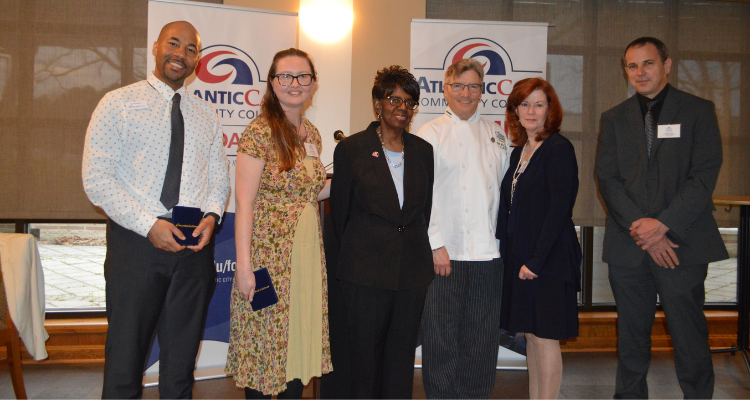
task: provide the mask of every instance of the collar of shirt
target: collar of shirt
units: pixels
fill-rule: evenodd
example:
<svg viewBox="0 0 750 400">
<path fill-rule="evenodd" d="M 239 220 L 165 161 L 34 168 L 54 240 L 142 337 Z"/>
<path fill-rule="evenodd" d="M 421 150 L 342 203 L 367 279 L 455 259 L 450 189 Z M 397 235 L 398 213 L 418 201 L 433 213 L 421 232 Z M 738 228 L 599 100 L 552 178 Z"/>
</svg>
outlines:
<svg viewBox="0 0 750 400">
<path fill-rule="evenodd" d="M 644 120 L 648 109 L 647 103 L 653 100 L 659 101 L 652 108 L 653 119 L 658 122 L 658 118 L 662 107 L 664 103 L 667 93 L 671 85 L 667 84 L 652 100 L 636 92 L 636 97 L 639 103 L 642 113 Z"/>
<path fill-rule="evenodd" d="M 180 93 L 183 100 L 187 91 L 185 85 L 181 87 L 176 91 L 172 89 L 169 85 L 157 78 L 152 71 L 147 79 L 147 82 L 164 97 L 169 101 L 171 101 L 175 93 Z"/>
<path fill-rule="evenodd" d="M 477 109 L 473 115 L 467 120 L 463 120 L 454 113 L 450 108 L 451 107 L 447 107 L 445 112 L 445 116 L 455 122 L 474 122 L 479 121 L 480 117 L 479 109 L 477 107 Z"/>
</svg>

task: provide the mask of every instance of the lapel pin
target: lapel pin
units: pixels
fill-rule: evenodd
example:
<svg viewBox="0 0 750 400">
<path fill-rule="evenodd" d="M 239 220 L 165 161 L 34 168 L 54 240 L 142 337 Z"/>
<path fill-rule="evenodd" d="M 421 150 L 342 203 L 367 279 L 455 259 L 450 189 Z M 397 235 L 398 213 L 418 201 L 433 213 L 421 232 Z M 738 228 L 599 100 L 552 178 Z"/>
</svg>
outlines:
<svg viewBox="0 0 750 400">
<path fill-rule="evenodd" d="M 372 153 L 372 156 L 377 158 L 378 156 L 379 158 L 379 153 L 376 151 Z"/>
</svg>

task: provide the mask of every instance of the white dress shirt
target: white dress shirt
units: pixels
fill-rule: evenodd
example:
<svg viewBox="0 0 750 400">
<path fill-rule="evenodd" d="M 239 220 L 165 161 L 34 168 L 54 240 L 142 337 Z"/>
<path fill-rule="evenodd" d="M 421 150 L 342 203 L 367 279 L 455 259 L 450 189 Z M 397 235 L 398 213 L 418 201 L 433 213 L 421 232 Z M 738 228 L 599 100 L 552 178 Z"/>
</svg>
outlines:
<svg viewBox="0 0 750 400">
<path fill-rule="evenodd" d="M 148 79 L 107 93 L 99 103 L 92 116 L 86 135 L 82 166 L 83 187 L 91 202 L 102 209 L 116 223 L 145 237 L 158 217 L 171 212 L 162 205 L 160 198 L 168 161 L 171 137 L 171 116 L 172 98 L 176 92 L 181 95 L 180 109 L 183 115 L 185 136 L 179 205 L 200 208 L 204 213 L 213 212 L 222 217 L 229 191 L 228 163 L 223 145 L 223 133 L 213 107 L 208 103 L 187 92 L 184 86 L 175 91 L 151 73 Z"/>
<path fill-rule="evenodd" d="M 500 257 L 495 231 L 500 198 L 500 185 L 506 169 L 511 149 L 510 142 L 499 125 L 480 117 L 478 110 L 468 121 L 463 121 L 448 108 L 445 114 L 427 123 L 419 130 L 418 135 L 433 145 L 435 170 L 432 211 L 428 231 L 432 250 L 445 246 L 451 260 L 460 261 L 485 261 Z"/>
</svg>

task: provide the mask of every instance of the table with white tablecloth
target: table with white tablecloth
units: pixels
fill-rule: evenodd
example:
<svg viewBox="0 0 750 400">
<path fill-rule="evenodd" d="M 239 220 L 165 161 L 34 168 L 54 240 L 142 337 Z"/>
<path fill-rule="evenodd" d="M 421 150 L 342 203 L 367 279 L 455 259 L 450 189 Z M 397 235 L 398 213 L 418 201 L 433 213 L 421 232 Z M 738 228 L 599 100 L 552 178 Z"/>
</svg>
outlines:
<svg viewBox="0 0 750 400">
<path fill-rule="evenodd" d="M 35 238 L 28 234 L 10 234 L 0 233 L 0 260 L 10 316 L 13 321 L 26 348 L 34 360 L 40 360 L 48 358 L 45 343 L 49 336 L 44 327 L 45 313 L 45 293 L 44 276 L 39 253 Z"/>
</svg>

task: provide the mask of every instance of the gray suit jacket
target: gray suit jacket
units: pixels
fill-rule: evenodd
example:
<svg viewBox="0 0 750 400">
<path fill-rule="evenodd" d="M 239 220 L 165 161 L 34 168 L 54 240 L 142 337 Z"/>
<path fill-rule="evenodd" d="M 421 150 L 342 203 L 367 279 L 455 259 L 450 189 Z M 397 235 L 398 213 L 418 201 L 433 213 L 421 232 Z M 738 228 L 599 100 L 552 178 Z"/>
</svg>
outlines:
<svg viewBox="0 0 750 400">
<path fill-rule="evenodd" d="M 607 207 L 608 215 L 604 240 L 603 261 L 617 266 L 636 267 L 648 256 L 628 234 L 631 222 L 644 217 L 656 218 L 670 229 L 666 236 L 681 247 L 674 250 L 682 265 L 702 264 L 729 258 L 712 213 L 714 209 L 711 198 L 722 163 L 722 144 L 713 102 L 670 87 L 659 115 L 658 124 L 680 124 L 680 137 L 665 139 L 654 138 L 650 160 L 647 156 L 644 129 L 644 120 L 636 95 L 602 114 L 595 170 L 601 195 Z"/>
</svg>

